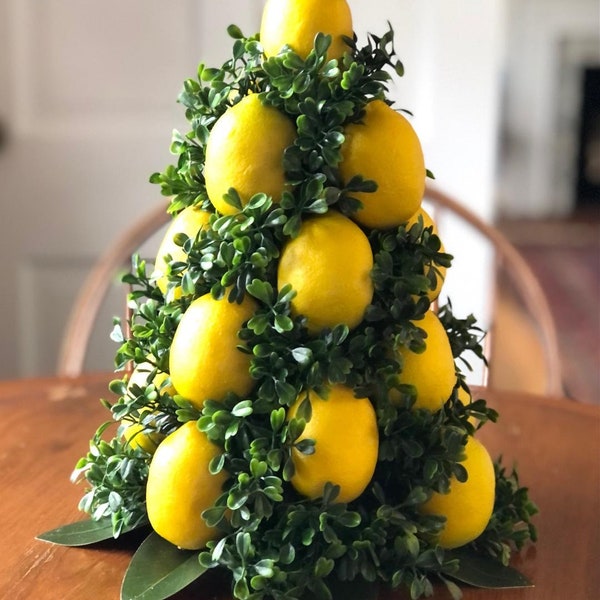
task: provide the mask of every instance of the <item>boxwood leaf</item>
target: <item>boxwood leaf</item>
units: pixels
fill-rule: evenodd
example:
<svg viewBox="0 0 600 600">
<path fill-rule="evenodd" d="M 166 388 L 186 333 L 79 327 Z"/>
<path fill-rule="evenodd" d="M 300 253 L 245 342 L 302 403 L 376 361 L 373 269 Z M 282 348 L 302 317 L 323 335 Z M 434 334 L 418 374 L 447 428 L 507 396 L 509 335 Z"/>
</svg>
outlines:
<svg viewBox="0 0 600 600">
<path fill-rule="evenodd" d="M 125 574 L 121 590 L 121 600 L 163 600 L 170 597 L 200 577 L 206 570 L 199 562 L 197 551 L 180 550 L 153 531 L 144 541 L 134 555 Z"/>
<path fill-rule="evenodd" d="M 37 539 L 59 545 L 75 547 L 88 545 L 107 540 L 114 539 L 112 522 L 110 517 L 106 517 L 96 520 L 88 519 L 64 525 L 36 536 Z M 123 527 L 120 533 L 125 533 L 146 525 L 146 523 L 142 522 L 129 527 Z"/>
<path fill-rule="evenodd" d="M 445 573 L 448 577 L 476 587 L 489 589 L 504 588 L 534 587 L 532 582 L 514 568 L 503 564 L 493 558 L 479 555 L 463 550 L 456 550 L 447 554 L 447 558 L 459 559 L 459 567 L 457 571 Z"/>
</svg>

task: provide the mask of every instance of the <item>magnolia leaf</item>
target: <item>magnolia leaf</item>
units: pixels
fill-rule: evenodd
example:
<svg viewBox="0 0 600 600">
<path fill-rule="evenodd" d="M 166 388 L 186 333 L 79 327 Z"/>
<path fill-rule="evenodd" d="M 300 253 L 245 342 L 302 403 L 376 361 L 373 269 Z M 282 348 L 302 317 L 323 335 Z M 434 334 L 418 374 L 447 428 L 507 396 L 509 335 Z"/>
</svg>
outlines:
<svg viewBox="0 0 600 600">
<path fill-rule="evenodd" d="M 121 589 L 121 600 L 163 600 L 170 597 L 200 577 L 207 570 L 199 563 L 198 552 L 179 549 L 153 532 L 144 541 L 134 555 L 126 572 Z"/>
<path fill-rule="evenodd" d="M 513 567 L 507 566 L 490 557 L 478 555 L 464 550 L 458 551 L 446 554 L 448 558 L 459 559 L 459 567 L 456 572 L 446 573 L 447 576 L 459 581 L 476 587 L 489 589 L 533 587 L 533 583 Z"/>
<path fill-rule="evenodd" d="M 89 519 L 64 525 L 36 536 L 37 539 L 59 545 L 76 547 L 88 545 L 107 540 L 114 539 L 112 522 L 110 517 L 105 517 L 98 520 L 93 520 Z M 123 527 L 120 533 L 122 534 L 140 527 L 147 523 L 143 522 L 129 527 Z"/>
</svg>

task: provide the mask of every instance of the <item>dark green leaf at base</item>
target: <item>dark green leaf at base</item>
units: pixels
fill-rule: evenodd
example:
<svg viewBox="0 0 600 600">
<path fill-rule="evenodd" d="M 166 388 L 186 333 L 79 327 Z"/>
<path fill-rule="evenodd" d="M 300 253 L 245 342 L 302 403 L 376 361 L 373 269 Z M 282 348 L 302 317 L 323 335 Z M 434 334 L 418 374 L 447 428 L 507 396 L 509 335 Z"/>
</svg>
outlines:
<svg viewBox="0 0 600 600">
<path fill-rule="evenodd" d="M 474 554 L 466 551 L 457 550 L 447 554 L 447 558 L 455 558 L 459 560 L 459 570 L 447 573 L 448 577 L 475 587 L 491 589 L 508 588 L 533 587 L 533 583 L 513 567 L 505 566 L 500 562 L 492 558 Z"/>
<path fill-rule="evenodd" d="M 36 539 L 60 545 L 73 547 L 89 545 L 114 538 L 112 521 L 110 517 L 106 517 L 98 520 L 93 520 L 89 519 L 65 525 L 38 535 Z M 130 527 L 123 527 L 121 533 L 132 531 L 144 525 L 146 523 L 139 523 Z"/>
<path fill-rule="evenodd" d="M 134 555 L 128 568 L 123 581 L 121 592 L 121 600 L 163 600 L 170 597 L 190 584 L 203 574 L 205 570 L 200 564 L 198 558 L 198 552 L 179 549 L 153 532 L 145 540 Z"/>
</svg>

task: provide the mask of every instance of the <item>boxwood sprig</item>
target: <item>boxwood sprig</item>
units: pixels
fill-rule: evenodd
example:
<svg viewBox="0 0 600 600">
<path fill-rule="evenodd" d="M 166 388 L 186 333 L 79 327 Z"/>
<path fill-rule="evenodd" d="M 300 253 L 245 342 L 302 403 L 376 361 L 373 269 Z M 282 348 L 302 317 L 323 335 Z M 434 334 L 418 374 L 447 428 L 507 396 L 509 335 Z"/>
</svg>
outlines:
<svg viewBox="0 0 600 600">
<path fill-rule="evenodd" d="M 202 233 L 192 244 L 183 248 L 188 252 L 185 272 L 180 276 L 183 293 L 195 297 L 210 292 L 216 298 L 228 297 L 230 301 L 242 302 L 247 288 L 254 279 L 273 281 L 276 264 L 284 236 L 283 231 L 287 218 L 280 207 L 274 207 L 271 198 L 263 194 L 257 194 L 243 207 L 238 203 L 239 212 L 233 215 L 220 216 L 216 214 L 211 217 L 210 228 Z M 230 190 L 229 196 L 232 201 L 239 200 L 234 190 Z"/>
<path fill-rule="evenodd" d="M 186 297 L 167 303 L 152 277 L 153 267 L 144 259 L 135 253 L 132 257 L 132 269 L 122 277 L 122 281 L 128 285 L 130 289 L 127 295 L 127 302 L 131 315 L 127 324 L 131 335 L 125 336 L 120 319 L 116 319 L 110 339 L 120 344 L 115 356 L 115 367 L 118 371 L 126 369 L 132 365 L 150 361 L 161 371 L 168 372 L 168 357 L 171 340 L 182 314 L 189 304 L 190 299 Z"/>
<path fill-rule="evenodd" d="M 399 322 L 421 318 L 431 305 L 426 293 L 436 287 L 437 281 L 440 276 L 439 267 L 451 267 L 452 256 L 441 251 L 441 243 L 439 237 L 433 233 L 431 227 L 425 227 L 421 218 L 409 227 L 402 225 L 395 229 L 384 231 L 375 230 L 369 235 L 374 255 L 374 267 L 372 275 L 375 288 L 375 297 L 367 316 L 367 320 L 374 321 L 391 317 Z"/>
<path fill-rule="evenodd" d="M 474 354 L 476 358 L 480 360 L 486 365 L 488 364 L 487 358 L 484 351 L 483 342 L 486 332 L 477 325 L 476 319 L 473 315 L 469 315 L 465 318 L 458 318 L 453 314 L 450 300 L 444 306 L 440 307 L 438 315 L 448 334 L 453 354 L 455 358 L 459 358 L 465 367 L 471 370 L 471 365 L 464 355 L 468 351 Z"/>
<path fill-rule="evenodd" d="M 91 515 L 94 520 L 111 517 L 114 537 L 118 537 L 123 529 L 132 528 L 147 521 L 145 505 L 145 491 L 149 465 L 148 456 L 143 450 L 133 448 L 121 438 L 115 437 L 109 440 L 104 439 L 110 427 L 114 430 L 116 426 L 114 422 L 106 422 L 99 427 L 90 443 L 89 452 L 77 462 L 71 478 L 75 482 L 83 480 L 90 486 L 80 500 L 79 509 Z"/>
</svg>

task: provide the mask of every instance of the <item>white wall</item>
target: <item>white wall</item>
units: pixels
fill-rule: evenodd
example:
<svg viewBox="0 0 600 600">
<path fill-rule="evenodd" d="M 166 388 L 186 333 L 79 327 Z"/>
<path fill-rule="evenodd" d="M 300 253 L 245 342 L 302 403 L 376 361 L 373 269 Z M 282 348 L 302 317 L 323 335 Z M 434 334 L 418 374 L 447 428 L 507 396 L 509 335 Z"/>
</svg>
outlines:
<svg viewBox="0 0 600 600">
<path fill-rule="evenodd" d="M 508 216 L 541 217 L 566 215 L 572 210 L 575 201 L 573 175 L 576 157 L 575 138 L 579 100 L 577 93 L 579 74 L 570 62 L 576 60 L 576 56 L 569 57 L 568 45 L 581 61 L 600 63 L 600 2 L 594 0 L 508 0 L 509 28 L 508 26 L 504 128 L 505 149 L 501 177 L 501 210 Z"/>
</svg>

